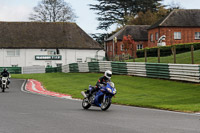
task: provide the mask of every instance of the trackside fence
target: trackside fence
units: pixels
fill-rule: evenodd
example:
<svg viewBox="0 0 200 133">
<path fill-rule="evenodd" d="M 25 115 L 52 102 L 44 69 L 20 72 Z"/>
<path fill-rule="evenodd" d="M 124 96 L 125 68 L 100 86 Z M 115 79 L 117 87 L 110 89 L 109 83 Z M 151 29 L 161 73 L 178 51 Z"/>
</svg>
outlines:
<svg viewBox="0 0 200 133">
<path fill-rule="evenodd" d="M 79 70 L 78 63 L 71 63 L 73 64 L 69 64 L 69 68 L 70 72 L 79 72 Z"/>
<path fill-rule="evenodd" d="M 53 67 L 51 68 L 45 68 L 45 72 L 48 73 L 62 72 L 62 68 L 60 67 Z"/>
<path fill-rule="evenodd" d="M 70 71 L 69 64 L 67 65 L 62 66 L 62 72 L 65 73 L 69 73 Z"/>
<path fill-rule="evenodd" d="M 111 65 L 113 74 L 117 74 L 126 75 L 128 74 L 127 69 L 127 64 L 124 62 L 112 62 Z"/>
<path fill-rule="evenodd" d="M 89 72 L 100 72 L 99 66 L 99 62 L 88 62 Z"/>
<path fill-rule="evenodd" d="M 80 73 L 88 72 L 92 72 L 99 73 L 107 71 L 105 70 L 110 70 L 114 73 L 112 74 L 123 75 L 139 76 L 143 77 L 156 78 L 163 79 L 176 80 L 192 82 L 200 83 L 200 65 L 186 64 L 174 64 L 156 63 L 152 63 L 132 62 L 120 62 L 100 61 L 102 62 L 97 62 L 77 63 L 73 63 L 65 65 L 61 67 L 45 68 L 45 66 L 39 66 L 21 67 L 0 67 L 0 71 L 1 71 L 5 68 L 9 69 L 7 70 L 12 74 L 22 74 L 43 73 L 53 73 L 57 72 L 70 73 L 75 73 L 82 72 Z"/>
<path fill-rule="evenodd" d="M 146 73 L 146 64 L 145 63 L 137 62 L 130 62 L 132 63 L 128 62 L 126 63 L 128 75 L 139 76 L 146 77 L 147 76 Z"/>
<path fill-rule="evenodd" d="M 185 81 L 198 82 L 199 84 L 200 80 L 200 65 L 196 65 L 182 64 L 169 64 L 169 69 L 170 79 L 175 80 L 181 80 Z"/>
<path fill-rule="evenodd" d="M 5 68 L 12 74 L 21 74 L 22 72 L 22 68 L 21 67 L 0 67 L 0 71 L 2 72 L 4 68 Z"/>
<path fill-rule="evenodd" d="M 146 73 L 147 77 L 156 78 L 166 79 L 170 79 L 169 70 L 169 65 L 167 64 L 162 64 L 150 63 L 146 63 Z"/>
<path fill-rule="evenodd" d="M 28 66 L 26 67 L 22 67 L 22 74 L 27 74 L 40 73 L 45 73 L 45 66 Z"/>
<path fill-rule="evenodd" d="M 75 72 L 105 72 L 106 70 L 110 70 L 114 73 L 112 74 L 123 75 L 128 75 L 145 77 L 154 78 L 164 79 L 175 80 L 185 81 L 192 82 L 200 83 L 200 65 L 184 64 L 174 64 L 156 63 L 152 63 L 132 62 L 119 62 L 101 61 L 103 62 L 98 62 L 78 63 L 74 63 L 63 66 L 62 67 L 62 72 L 66 73 Z"/>
<path fill-rule="evenodd" d="M 107 70 L 112 70 L 111 62 L 105 61 L 101 61 L 103 62 L 99 62 L 99 71 L 101 72 L 105 72 Z"/>
<path fill-rule="evenodd" d="M 88 63 L 78 63 L 78 66 L 79 72 L 89 72 L 89 68 Z"/>
</svg>

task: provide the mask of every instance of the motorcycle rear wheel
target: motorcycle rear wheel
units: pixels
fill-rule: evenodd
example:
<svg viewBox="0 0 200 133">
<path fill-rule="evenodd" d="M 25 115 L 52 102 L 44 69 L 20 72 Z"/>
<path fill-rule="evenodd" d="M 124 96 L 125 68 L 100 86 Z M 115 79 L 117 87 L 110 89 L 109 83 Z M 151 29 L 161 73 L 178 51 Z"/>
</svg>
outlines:
<svg viewBox="0 0 200 133">
<path fill-rule="evenodd" d="M 110 98 L 106 98 L 104 103 L 103 101 L 101 104 L 101 110 L 105 111 L 110 107 L 111 103 L 111 99 Z"/>
<path fill-rule="evenodd" d="M 87 109 L 91 107 L 91 105 L 88 100 L 88 98 L 84 98 L 82 102 L 82 107 L 85 109 Z"/>
</svg>

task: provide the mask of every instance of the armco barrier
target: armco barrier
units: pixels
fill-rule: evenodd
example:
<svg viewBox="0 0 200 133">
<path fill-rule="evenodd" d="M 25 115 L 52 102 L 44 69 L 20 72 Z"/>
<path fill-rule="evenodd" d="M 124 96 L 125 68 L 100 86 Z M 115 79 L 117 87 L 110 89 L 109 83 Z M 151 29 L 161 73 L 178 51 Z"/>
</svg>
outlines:
<svg viewBox="0 0 200 133">
<path fill-rule="evenodd" d="M 28 67 L 23 67 L 22 70 L 22 74 L 27 74 L 40 73 L 45 73 L 45 66 L 26 66 Z"/>
<path fill-rule="evenodd" d="M 71 63 L 73 64 L 69 64 L 70 73 L 71 72 L 79 72 L 79 70 L 78 63 Z"/>
<path fill-rule="evenodd" d="M 152 63 L 132 62 L 111 62 L 104 61 L 100 62 L 77 63 L 75 63 L 63 66 L 63 72 L 67 73 L 68 72 L 104 72 L 107 70 L 112 70 L 113 74 L 129 75 L 146 77 L 153 78 L 167 79 L 183 81 L 195 82 L 200 83 L 200 65 L 180 64 L 172 64 L 156 63 Z"/>
<path fill-rule="evenodd" d="M 12 74 L 21 74 L 22 72 L 22 68 L 21 67 L 0 67 L 0 71 L 4 71 L 2 70 L 5 68 Z"/>
<path fill-rule="evenodd" d="M 79 72 L 89 72 L 89 68 L 88 63 L 78 63 Z"/>
<path fill-rule="evenodd" d="M 101 72 L 105 72 L 107 70 L 112 70 L 111 63 L 110 61 L 102 61 L 100 62 L 99 63 L 99 71 Z"/>
<path fill-rule="evenodd" d="M 62 72 L 65 73 L 69 73 L 70 72 L 69 65 L 65 65 L 63 66 L 62 67 Z"/>
<path fill-rule="evenodd" d="M 117 74 L 126 75 L 128 74 L 127 69 L 127 64 L 124 62 L 113 62 L 111 63 L 112 69 L 113 74 Z"/>
<path fill-rule="evenodd" d="M 99 62 L 88 62 L 89 70 L 89 72 L 100 72 L 99 67 Z"/>
<path fill-rule="evenodd" d="M 127 69 L 128 75 L 139 76 L 146 77 L 147 76 L 146 73 L 146 64 L 145 63 L 135 62 L 128 62 L 126 63 L 127 65 Z"/>
<path fill-rule="evenodd" d="M 182 64 L 169 64 L 170 79 L 175 80 L 191 81 L 192 82 L 200 82 L 200 74 L 199 69 L 200 71 L 200 66 L 198 65 Z"/>
<path fill-rule="evenodd" d="M 169 65 L 167 64 L 150 63 L 146 63 L 146 71 L 147 77 L 156 78 L 170 79 L 169 70 Z"/>
<path fill-rule="evenodd" d="M 45 72 L 48 73 L 62 72 L 62 68 L 60 67 L 53 67 L 51 68 L 45 68 Z"/>
<path fill-rule="evenodd" d="M 111 70 L 114 74 L 129 75 L 147 77 L 153 78 L 168 79 L 174 80 L 185 81 L 200 83 L 200 65 L 182 64 L 172 64 L 156 63 L 152 63 L 132 62 L 117 62 L 101 61 L 103 62 L 98 62 L 78 63 L 74 63 L 62 66 L 63 67 L 44 68 L 44 66 L 40 66 L 22 67 L 24 68 L 18 67 L 0 67 L 0 71 L 1 71 L 5 68 L 7 68 L 10 73 L 13 74 L 18 74 L 25 73 L 23 74 L 30 73 L 42 73 L 46 72 L 47 73 L 62 72 L 66 73 L 73 72 L 104 72 L 107 70 Z"/>
</svg>

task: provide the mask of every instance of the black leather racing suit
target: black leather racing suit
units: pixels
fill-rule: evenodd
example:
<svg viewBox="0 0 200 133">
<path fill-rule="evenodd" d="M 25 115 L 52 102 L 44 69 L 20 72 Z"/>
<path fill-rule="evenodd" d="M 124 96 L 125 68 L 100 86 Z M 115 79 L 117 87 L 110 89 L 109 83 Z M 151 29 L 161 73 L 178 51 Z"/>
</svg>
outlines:
<svg viewBox="0 0 200 133">
<path fill-rule="evenodd" d="M 2 78 L 3 77 L 8 77 L 7 85 L 8 84 L 9 85 L 10 84 L 10 80 L 9 77 L 10 73 L 7 71 L 3 71 L 2 73 L 1 71 L 1 76 L 0 81 Z"/>
<path fill-rule="evenodd" d="M 108 81 L 109 83 L 110 81 L 110 79 L 106 78 L 108 77 L 103 76 L 101 77 L 100 77 L 96 84 L 96 86 L 91 90 L 91 94 L 94 92 L 96 92 L 100 89 L 102 85 L 106 85 Z"/>
</svg>

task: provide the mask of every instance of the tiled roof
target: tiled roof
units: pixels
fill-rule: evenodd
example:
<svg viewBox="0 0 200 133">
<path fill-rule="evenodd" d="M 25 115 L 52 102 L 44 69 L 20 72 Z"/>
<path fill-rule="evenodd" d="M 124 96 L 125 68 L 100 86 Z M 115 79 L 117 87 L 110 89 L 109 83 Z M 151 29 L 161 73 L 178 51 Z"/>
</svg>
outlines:
<svg viewBox="0 0 200 133">
<path fill-rule="evenodd" d="M 160 20 L 149 28 L 150 29 L 152 29 L 158 27 L 200 27 L 200 10 L 198 9 L 178 9 L 174 10 L 165 17 L 164 18 Z"/>
<path fill-rule="evenodd" d="M 58 22 L 54 23 L 50 22 L 43 23 L 45 22 L 0 22 L 0 48 L 54 48 L 75 49 L 102 49 L 99 44 L 95 41 L 87 34 L 76 24 L 75 23 L 63 22 Z"/>
<path fill-rule="evenodd" d="M 128 36 L 126 35 L 131 35 L 133 39 L 133 40 L 138 41 L 147 41 L 148 39 L 148 34 L 147 29 L 151 26 L 147 25 L 128 25 L 126 26 L 122 29 L 107 39 L 106 41 L 110 41 L 114 39 L 114 37 L 117 37 L 118 40 L 123 40 L 123 36 L 125 35 Z"/>
</svg>

